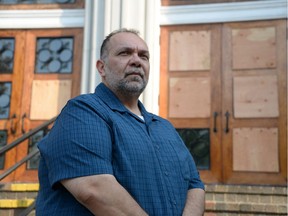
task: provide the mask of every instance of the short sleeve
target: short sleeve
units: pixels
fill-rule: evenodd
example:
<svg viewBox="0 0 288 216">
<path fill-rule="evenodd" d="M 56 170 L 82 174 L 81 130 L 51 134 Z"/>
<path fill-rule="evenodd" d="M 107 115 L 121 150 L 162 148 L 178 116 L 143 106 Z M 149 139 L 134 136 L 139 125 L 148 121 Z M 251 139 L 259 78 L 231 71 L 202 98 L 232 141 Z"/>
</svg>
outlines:
<svg viewBox="0 0 288 216">
<path fill-rule="evenodd" d="M 198 188 L 205 190 L 205 187 L 203 183 L 200 178 L 199 171 L 197 169 L 196 165 L 192 156 L 191 155 L 190 166 L 189 164 L 190 171 L 191 177 L 190 175 L 189 185 L 189 189 L 193 189 Z"/>
<path fill-rule="evenodd" d="M 88 104 L 85 100 L 75 99 L 71 99 L 63 109 L 57 119 L 53 127 L 45 139 L 39 143 L 38 147 L 43 158 L 47 166 L 49 179 L 51 186 L 60 181 L 66 179 L 84 176 L 102 174 L 113 174 L 111 162 L 112 144 L 111 131 L 110 127 L 102 117 L 99 111 L 95 105 Z"/>
</svg>

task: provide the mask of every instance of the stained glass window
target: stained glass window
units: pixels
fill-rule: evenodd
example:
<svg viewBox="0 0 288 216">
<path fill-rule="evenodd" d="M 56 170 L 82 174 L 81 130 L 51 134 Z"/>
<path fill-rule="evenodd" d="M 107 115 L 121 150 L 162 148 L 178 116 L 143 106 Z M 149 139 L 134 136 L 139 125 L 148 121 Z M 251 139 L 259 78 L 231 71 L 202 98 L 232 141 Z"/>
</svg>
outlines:
<svg viewBox="0 0 288 216">
<path fill-rule="evenodd" d="M 181 137 L 192 155 L 195 161 L 196 165 L 198 169 L 210 169 L 210 142 L 209 129 L 177 129 L 178 132 Z"/>
<path fill-rule="evenodd" d="M 0 0 L 0 4 L 64 4 L 75 3 L 75 0 Z"/>
<path fill-rule="evenodd" d="M 11 82 L 0 82 L 0 119 L 7 119 L 9 117 L 10 109 L 11 91 Z"/>
<path fill-rule="evenodd" d="M 39 131 L 29 139 L 29 144 L 28 153 L 32 152 L 33 150 L 37 148 L 37 143 L 42 139 L 44 135 L 44 131 Z M 27 169 L 37 169 L 39 164 L 40 153 L 38 153 L 27 162 Z"/>
<path fill-rule="evenodd" d="M 38 38 L 37 41 L 36 67 L 36 73 L 72 73 L 73 53 L 73 38 Z"/>
<path fill-rule="evenodd" d="M 0 38 L 0 74 L 7 73 L 12 73 L 13 71 L 14 53 L 14 46 L 15 40 L 12 38 Z"/>
<path fill-rule="evenodd" d="M 7 141 L 7 131 L 5 130 L 0 130 L 0 148 L 4 147 L 6 145 Z M 0 155 L 0 169 L 4 169 L 5 158 L 5 154 L 1 154 L 3 155 Z"/>
</svg>

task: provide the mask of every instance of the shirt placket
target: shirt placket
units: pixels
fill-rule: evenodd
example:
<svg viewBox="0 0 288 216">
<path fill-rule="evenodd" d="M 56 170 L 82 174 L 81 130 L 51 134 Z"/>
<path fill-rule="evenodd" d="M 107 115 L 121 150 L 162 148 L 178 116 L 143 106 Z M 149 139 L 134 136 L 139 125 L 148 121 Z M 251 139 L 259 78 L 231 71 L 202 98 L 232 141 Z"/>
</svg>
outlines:
<svg viewBox="0 0 288 216">
<path fill-rule="evenodd" d="M 159 165 L 161 169 L 163 183 L 165 187 L 167 193 L 166 193 L 168 200 L 167 200 L 169 204 L 170 209 L 169 213 L 171 213 L 169 215 L 173 216 L 177 215 L 177 206 L 178 204 L 176 198 L 174 194 L 173 187 L 173 182 L 171 174 L 171 172 L 173 172 L 169 166 L 163 161 L 163 157 L 166 157 L 164 161 L 169 160 L 169 156 L 162 153 L 164 147 L 165 149 L 165 146 L 160 145 L 159 141 L 154 141 L 156 140 L 151 137 L 151 133 L 148 134 L 153 141 L 153 144 Z M 148 132 L 149 132 L 149 126 L 147 126 Z"/>
</svg>

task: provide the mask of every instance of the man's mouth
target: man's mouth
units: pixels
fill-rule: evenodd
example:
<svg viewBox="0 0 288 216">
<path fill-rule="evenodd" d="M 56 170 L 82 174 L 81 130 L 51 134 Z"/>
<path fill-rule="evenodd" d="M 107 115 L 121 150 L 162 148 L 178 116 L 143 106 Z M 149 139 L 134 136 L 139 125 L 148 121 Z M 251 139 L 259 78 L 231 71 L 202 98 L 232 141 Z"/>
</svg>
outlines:
<svg viewBox="0 0 288 216">
<path fill-rule="evenodd" d="M 143 74 L 140 72 L 130 72 L 126 74 L 126 77 L 131 76 L 129 75 L 136 76 L 141 76 L 139 77 L 143 78 Z"/>
<path fill-rule="evenodd" d="M 142 78 L 142 75 L 138 73 L 130 73 L 132 74 L 128 74 L 128 76 L 134 75 L 135 76 L 141 76 Z"/>
</svg>

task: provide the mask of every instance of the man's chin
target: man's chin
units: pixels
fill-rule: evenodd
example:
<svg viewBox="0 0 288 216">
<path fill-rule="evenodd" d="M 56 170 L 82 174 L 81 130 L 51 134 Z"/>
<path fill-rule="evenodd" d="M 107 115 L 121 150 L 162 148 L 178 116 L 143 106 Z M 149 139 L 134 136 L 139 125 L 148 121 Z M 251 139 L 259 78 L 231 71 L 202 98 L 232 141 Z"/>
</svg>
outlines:
<svg viewBox="0 0 288 216">
<path fill-rule="evenodd" d="M 143 84 L 143 82 L 139 83 L 140 82 L 132 81 L 134 82 L 130 82 L 126 84 L 124 88 L 121 89 L 128 92 L 127 93 L 129 92 L 131 94 L 135 94 L 135 95 L 139 94 L 140 95 L 144 90 L 146 86 L 146 85 Z"/>
</svg>

